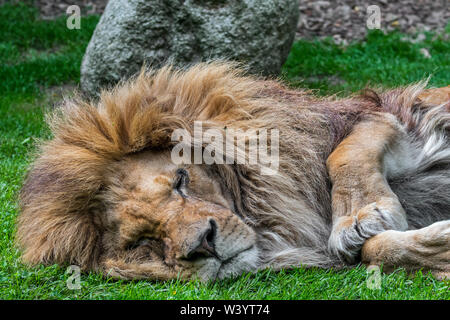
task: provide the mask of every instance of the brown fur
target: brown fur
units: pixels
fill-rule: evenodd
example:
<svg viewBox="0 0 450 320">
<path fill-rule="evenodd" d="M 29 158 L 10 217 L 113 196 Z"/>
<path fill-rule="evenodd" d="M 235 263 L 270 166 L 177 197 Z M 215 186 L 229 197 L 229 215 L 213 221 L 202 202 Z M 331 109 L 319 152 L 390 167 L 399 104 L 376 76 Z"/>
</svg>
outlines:
<svg viewBox="0 0 450 320">
<path fill-rule="evenodd" d="M 202 264 L 186 261 L 186 253 L 200 231 L 204 229 L 206 221 L 214 220 L 219 230 L 218 242 L 229 249 L 238 244 L 255 241 L 259 251 L 256 263 L 231 268 L 223 276 L 268 266 L 278 268 L 296 265 L 329 267 L 342 265 L 337 256 L 329 252 L 327 244 L 331 231 L 331 185 L 326 166 L 326 160 L 336 147 L 351 131 L 355 125 L 381 111 L 393 113 L 411 128 L 414 118 L 396 104 L 384 103 L 395 100 L 408 109 L 415 100 L 404 102 L 409 92 L 398 90 L 379 96 L 370 92 L 363 97 L 318 99 L 307 92 L 289 89 L 275 81 L 266 81 L 244 76 L 241 71 L 228 64 L 215 63 L 197 65 L 185 71 L 175 71 L 168 67 L 156 72 L 143 72 L 135 79 L 103 93 L 97 105 L 77 99 L 67 102 L 48 119 L 54 138 L 42 144 L 40 153 L 30 171 L 21 192 L 17 239 L 23 253 L 23 260 L 29 264 L 67 263 L 80 265 L 84 270 L 99 270 L 123 278 L 172 278 L 181 273 L 188 277 L 203 272 L 206 278 L 219 276 L 223 264 Z M 195 120 L 203 121 L 204 126 L 226 130 L 232 128 L 275 128 L 280 130 L 280 167 L 277 175 L 262 176 L 258 166 L 236 165 L 186 166 L 192 180 L 192 197 L 182 198 L 172 191 L 175 168 L 167 165 L 168 153 L 173 144 L 169 138 L 174 129 L 183 128 L 191 131 Z M 130 251 L 125 248 L 144 235 L 151 239 L 150 243 Z M 390 105 L 398 109 L 387 110 Z"/>
</svg>

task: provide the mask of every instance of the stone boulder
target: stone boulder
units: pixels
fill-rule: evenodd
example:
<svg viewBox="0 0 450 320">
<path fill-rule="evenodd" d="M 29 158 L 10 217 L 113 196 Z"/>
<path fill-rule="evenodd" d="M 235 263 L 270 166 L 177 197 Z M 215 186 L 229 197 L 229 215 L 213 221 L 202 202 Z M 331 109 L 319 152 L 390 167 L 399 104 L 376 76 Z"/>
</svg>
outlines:
<svg viewBox="0 0 450 320">
<path fill-rule="evenodd" d="M 144 62 L 149 66 L 157 68 L 166 63 L 171 63 L 177 66 L 186 66 L 196 62 L 217 59 L 237 60 L 248 65 L 250 72 L 265 75 L 277 75 L 289 52 L 295 33 L 298 16 L 298 0 L 110 0 L 96 28 L 85 53 L 81 68 L 81 86 L 84 93 L 91 96 L 97 96 L 101 87 L 113 84 L 134 74 L 140 70 Z"/>
</svg>

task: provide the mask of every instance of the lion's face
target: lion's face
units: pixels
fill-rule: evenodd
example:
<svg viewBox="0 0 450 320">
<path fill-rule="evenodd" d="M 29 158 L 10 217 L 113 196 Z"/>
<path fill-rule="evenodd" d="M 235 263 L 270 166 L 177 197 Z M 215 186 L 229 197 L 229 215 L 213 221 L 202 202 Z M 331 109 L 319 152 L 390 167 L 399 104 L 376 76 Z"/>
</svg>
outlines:
<svg viewBox="0 0 450 320">
<path fill-rule="evenodd" d="M 256 233 L 234 213 L 233 202 L 209 171 L 206 165 L 177 166 L 171 162 L 169 152 L 150 152 L 129 156 L 112 168 L 108 183 L 100 198 L 104 202 L 105 208 L 101 221 L 104 226 L 103 245 L 106 250 L 104 262 L 106 271 L 114 275 L 125 277 L 142 278 L 164 275 L 168 278 L 181 277 L 199 277 L 203 280 L 221 278 L 255 268 L 258 260 L 258 250 L 256 246 Z"/>
</svg>

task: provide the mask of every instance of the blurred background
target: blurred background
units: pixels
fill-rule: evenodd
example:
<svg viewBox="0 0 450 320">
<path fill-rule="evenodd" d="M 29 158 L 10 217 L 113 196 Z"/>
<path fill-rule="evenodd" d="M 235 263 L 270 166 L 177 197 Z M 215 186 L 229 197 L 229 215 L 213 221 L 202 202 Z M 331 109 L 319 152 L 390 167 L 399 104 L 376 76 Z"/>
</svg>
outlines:
<svg viewBox="0 0 450 320">
<path fill-rule="evenodd" d="M 384 19 L 386 23 L 383 27 L 384 30 L 400 30 L 404 32 L 413 33 L 421 30 L 442 32 L 450 19 L 449 1 L 445 0 L 401 0 L 397 1 L 377 0 L 344 0 L 330 1 L 304 0 L 299 2 L 300 16 L 296 31 L 296 38 L 303 38 L 310 39 L 331 36 L 339 40 L 344 39 L 348 41 L 355 39 L 361 39 L 368 33 L 365 27 L 366 15 L 366 6 L 371 5 L 378 5 L 386 15 Z M 102 14 L 108 0 L 65 1 L 51 0 L 35 0 L 35 4 L 39 9 L 42 19 L 53 19 L 63 14 L 68 6 L 75 4 L 79 5 L 83 14 Z"/>
</svg>

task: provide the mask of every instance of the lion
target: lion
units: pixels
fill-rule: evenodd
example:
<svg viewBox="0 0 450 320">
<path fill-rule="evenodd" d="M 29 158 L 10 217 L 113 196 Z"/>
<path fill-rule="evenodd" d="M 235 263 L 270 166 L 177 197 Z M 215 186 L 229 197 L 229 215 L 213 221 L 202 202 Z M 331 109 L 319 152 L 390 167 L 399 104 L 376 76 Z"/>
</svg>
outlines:
<svg viewBox="0 0 450 320">
<path fill-rule="evenodd" d="M 157 70 L 145 70 L 135 77 L 101 93 L 98 101 L 88 101 L 78 97 L 67 100 L 47 118 L 53 137 L 41 144 L 20 193 L 17 238 L 24 263 L 30 265 L 45 264 L 77 265 L 86 272 L 95 271 L 114 278 L 167 280 L 176 278 L 187 279 L 216 280 L 266 268 L 280 269 L 293 267 L 346 268 L 362 263 L 368 266 L 382 264 L 385 272 L 401 266 L 409 271 L 430 270 L 438 279 L 450 276 L 450 102 L 450 87 L 425 91 L 425 82 L 380 92 L 370 90 L 346 98 L 328 97 L 320 98 L 310 91 L 290 88 L 278 80 L 249 76 L 244 69 L 231 63 L 211 62 L 180 69 L 167 66 Z M 178 128 L 190 133 L 198 122 L 223 134 L 230 130 L 246 133 L 250 130 L 277 130 L 279 166 L 270 174 L 264 174 L 261 163 L 218 161 L 214 163 L 174 162 L 172 150 L 179 141 L 174 141 L 173 134 Z M 236 152 L 248 153 L 254 135 L 248 134 L 240 147 L 233 139 Z M 206 149 L 195 137 L 184 146 Z"/>
</svg>

